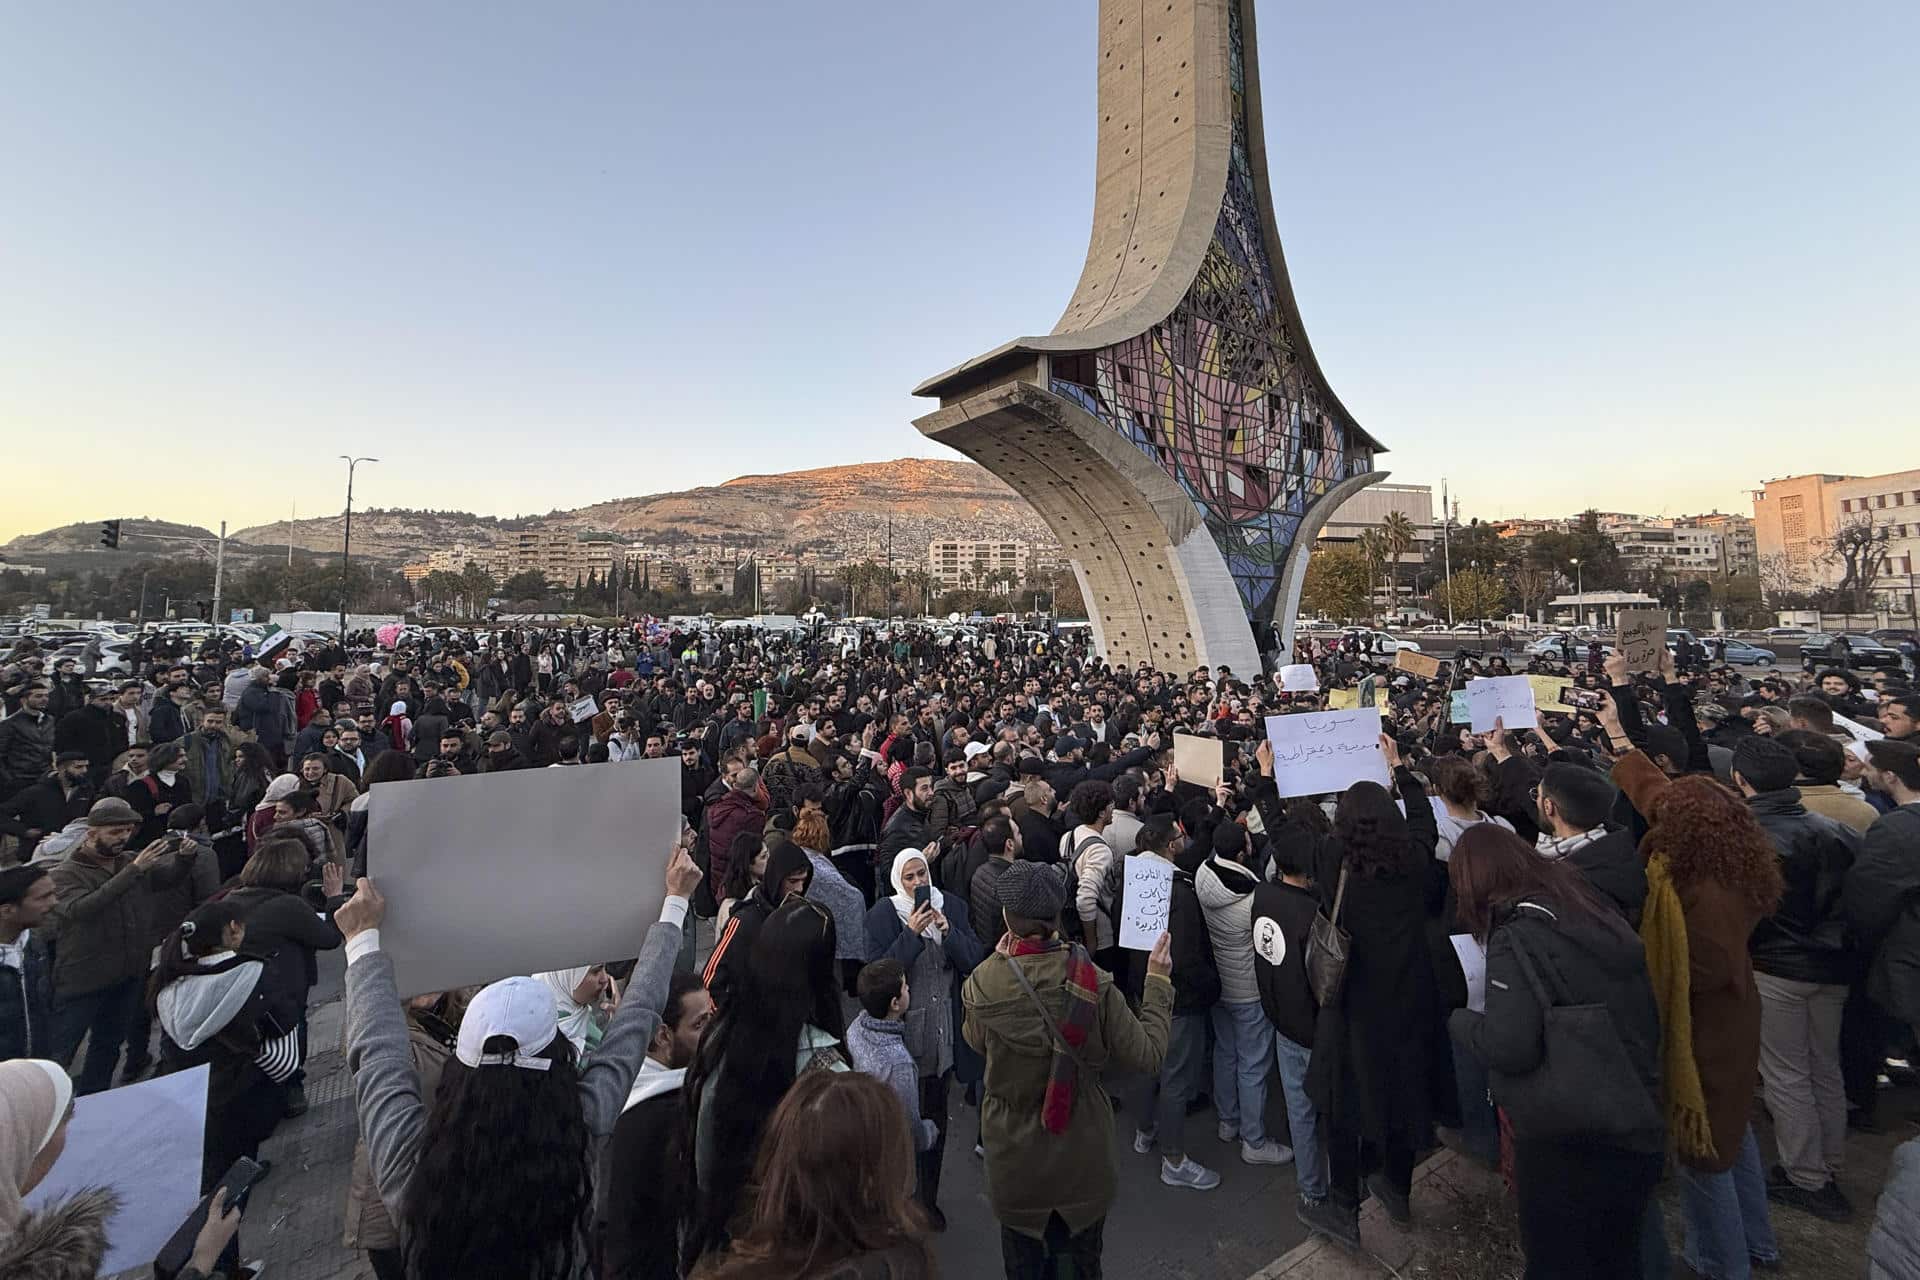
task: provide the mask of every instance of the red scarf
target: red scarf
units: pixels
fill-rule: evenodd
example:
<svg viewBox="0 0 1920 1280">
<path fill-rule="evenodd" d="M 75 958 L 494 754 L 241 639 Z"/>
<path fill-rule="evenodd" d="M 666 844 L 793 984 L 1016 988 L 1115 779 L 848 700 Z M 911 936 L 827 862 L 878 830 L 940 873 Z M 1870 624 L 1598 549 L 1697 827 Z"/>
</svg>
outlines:
<svg viewBox="0 0 1920 1280">
<path fill-rule="evenodd" d="M 1067 958 L 1064 988 L 1068 997 L 1064 1022 L 1057 1024 L 1061 1037 L 1073 1051 L 1083 1049 L 1096 1014 L 1098 998 L 1098 972 L 1087 951 L 1079 944 L 1072 944 Z M 1047 1131 L 1058 1136 L 1066 1131 L 1076 1095 L 1078 1068 L 1074 1057 L 1056 1050 L 1051 1060 L 1043 1103 L 1042 1122 Z M 1042 954 L 1069 946 L 1055 936 L 1046 940 L 1022 938 L 1014 940 L 1013 957 Z"/>
</svg>

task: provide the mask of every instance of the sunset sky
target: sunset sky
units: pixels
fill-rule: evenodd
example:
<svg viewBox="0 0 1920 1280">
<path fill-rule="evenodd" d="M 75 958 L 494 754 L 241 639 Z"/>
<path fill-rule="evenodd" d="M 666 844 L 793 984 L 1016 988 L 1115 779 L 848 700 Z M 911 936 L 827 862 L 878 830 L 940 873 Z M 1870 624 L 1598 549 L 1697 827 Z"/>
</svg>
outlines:
<svg viewBox="0 0 1920 1280">
<path fill-rule="evenodd" d="M 340 509 L 346 452 L 382 458 L 359 475 L 355 503 L 517 514 L 773 471 L 941 452 L 913 431 L 915 383 L 1014 336 L 1050 330 L 1079 274 L 1092 198 L 1095 0 L 691 4 L 237 3 L 14 5 L 0 19 L 0 440 L 0 539 L 68 521 L 143 515 L 234 527 Z M 1747 491 L 1772 475 L 1920 467 L 1920 172 L 1912 72 L 1920 5 L 1868 0 L 1837 8 L 1765 0 L 1555 5 L 1261 0 L 1258 11 L 1269 158 L 1279 225 L 1310 337 L 1339 395 L 1389 452 L 1394 481 L 1453 485 L 1467 515 L 1749 510 Z"/>
</svg>

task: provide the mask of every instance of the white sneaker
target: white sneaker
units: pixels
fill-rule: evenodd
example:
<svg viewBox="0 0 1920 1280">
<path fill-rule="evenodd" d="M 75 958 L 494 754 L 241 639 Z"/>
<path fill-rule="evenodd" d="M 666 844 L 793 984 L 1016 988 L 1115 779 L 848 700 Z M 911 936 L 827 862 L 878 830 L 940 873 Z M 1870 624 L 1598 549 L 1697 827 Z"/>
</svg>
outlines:
<svg viewBox="0 0 1920 1280">
<path fill-rule="evenodd" d="M 1136 1154 L 1146 1155 L 1152 1151 L 1157 1139 L 1155 1131 L 1136 1130 L 1133 1140 L 1133 1149 Z"/>
<path fill-rule="evenodd" d="M 1237 1124 L 1221 1121 L 1218 1125 L 1217 1130 L 1218 1140 L 1224 1143 L 1228 1143 L 1238 1140 L 1239 1134 Z"/>
<path fill-rule="evenodd" d="M 1241 1145 L 1241 1157 L 1245 1163 L 1252 1165 L 1283 1165 L 1293 1161 L 1293 1152 L 1291 1147 L 1268 1138 L 1259 1147 L 1243 1141 Z"/>
<path fill-rule="evenodd" d="M 1160 1179 L 1165 1185 L 1189 1188 L 1202 1191 L 1211 1190 L 1218 1186 L 1221 1180 L 1220 1174 L 1206 1168 L 1188 1157 L 1184 1157 L 1180 1165 L 1174 1165 L 1163 1158 L 1161 1165 Z"/>
</svg>

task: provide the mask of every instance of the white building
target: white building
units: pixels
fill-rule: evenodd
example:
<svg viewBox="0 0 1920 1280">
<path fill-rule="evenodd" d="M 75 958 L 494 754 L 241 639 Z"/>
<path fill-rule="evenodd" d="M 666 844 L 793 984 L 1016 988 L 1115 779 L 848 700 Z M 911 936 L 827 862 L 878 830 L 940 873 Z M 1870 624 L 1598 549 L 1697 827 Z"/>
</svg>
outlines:
<svg viewBox="0 0 1920 1280">
<path fill-rule="evenodd" d="M 1014 540 L 985 540 L 937 539 L 930 542 L 928 550 L 929 574 L 939 588 L 954 588 L 962 585 L 981 586 L 1000 575 L 1008 575 L 1016 584 L 1028 578 L 1034 547 L 1029 542 Z"/>
</svg>

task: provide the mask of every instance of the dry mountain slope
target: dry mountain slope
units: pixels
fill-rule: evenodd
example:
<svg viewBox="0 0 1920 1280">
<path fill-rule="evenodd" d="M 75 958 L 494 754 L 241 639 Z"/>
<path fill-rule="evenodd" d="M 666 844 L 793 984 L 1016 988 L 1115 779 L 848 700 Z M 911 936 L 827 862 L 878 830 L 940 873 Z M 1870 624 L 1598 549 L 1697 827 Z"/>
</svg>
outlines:
<svg viewBox="0 0 1920 1280">
<path fill-rule="evenodd" d="M 913 563 L 924 557 L 927 540 L 937 537 L 998 537 L 1050 542 L 1045 525 L 1012 490 L 972 462 L 926 459 L 903 459 L 781 474 L 742 476 L 716 486 L 609 501 L 538 517 L 502 520 L 451 512 L 376 510 L 354 514 L 354 550 L 371 558 L 404 559 L 459 542 L 489 542 L 507 530 L 546 526 L 673 544 L 754 542 L 764 547 L 833 547 L 853 556 L 885 554 L 888 519 L 892 518 L 895 563 Z M 342 519 L 337 515 L 293 522 L 293 545 L 328 552 L 340 546 Z M 282 522 L 241 530 L 235 537 L 268 545 L 287 542 L 289 525 Z"/>
</svg>

